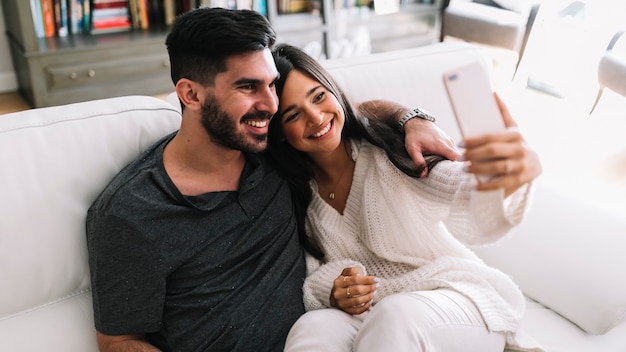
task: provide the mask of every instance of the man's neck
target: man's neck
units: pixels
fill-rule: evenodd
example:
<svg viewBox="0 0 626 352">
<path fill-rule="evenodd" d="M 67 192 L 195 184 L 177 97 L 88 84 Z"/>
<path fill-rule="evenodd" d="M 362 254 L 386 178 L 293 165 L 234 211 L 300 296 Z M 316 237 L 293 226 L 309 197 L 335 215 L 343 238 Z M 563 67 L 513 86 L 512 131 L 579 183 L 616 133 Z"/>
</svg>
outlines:
<svg viewBox="0 0 626 352">
<path fill-rule="evenodd" d="M 241 151 L 227 148 L 216 144 L 205 135 L 189 135 L 180 130 L 165 148 L 163 158 L 166 172 L 176 186 L 183 195 L 193 196 L 210 192 L 227 191 L 237 191 L 240 178 L 245 162 L 245 156 Z"/>
</svg>

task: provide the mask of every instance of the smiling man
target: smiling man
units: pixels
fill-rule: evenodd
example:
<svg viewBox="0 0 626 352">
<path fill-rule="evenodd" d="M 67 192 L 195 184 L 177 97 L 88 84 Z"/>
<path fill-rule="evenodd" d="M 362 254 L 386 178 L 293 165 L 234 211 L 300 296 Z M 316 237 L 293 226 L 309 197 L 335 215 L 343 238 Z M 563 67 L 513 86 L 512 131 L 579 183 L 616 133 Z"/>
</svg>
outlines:
<svg viewBox="0 0 626 352">
<path fill-rule="evenodd" d="M 265 18 L 254 11 L 201 8 L 178 17 L 166 41 L 171 63 L 171 76 L 183 110 L 180 129 L 155 144 L 117 175 L 90 208 L 87 220 L 87 233 L 96 329 L 100 351 L 282 351 L 289 328 L 303 312 L 302 285 L 305 275 L 303 252 L 298 238 L 291 196 L 286 182 L 267 163 L 265 154 L 269 121 L 277 110 L 278 102 L 274 85 L 278 75 L 270 50 L 276 35 Z M 439 136 L 439 132 L 424 122 L 426 137 Z M 431 152 L 446 153 L 431 147 Z"/>
</svg>

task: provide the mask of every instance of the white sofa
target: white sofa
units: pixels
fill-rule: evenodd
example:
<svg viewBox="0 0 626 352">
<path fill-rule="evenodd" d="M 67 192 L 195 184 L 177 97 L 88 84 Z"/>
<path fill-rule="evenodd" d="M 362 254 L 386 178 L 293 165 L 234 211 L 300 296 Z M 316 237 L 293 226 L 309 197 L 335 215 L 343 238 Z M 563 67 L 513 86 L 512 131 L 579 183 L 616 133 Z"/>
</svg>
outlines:
<svg viewBox="0 0 626 352">
<path fill-rule="evenodd" d="M 87 208 L 115 173 L 158 138 L 177 128 L 180 118 L 177 106 L 156 98 L 139 96 L 129 96 L 33 110 L 0 116 L 0 263 L 0 351 L 15 352 L 53 351 L 66 352 L 97 352 L 93 324 L 84 223 Z M 510 274 L 528 297 L 528 309 L 522 327 L 549 352 L 626 351 L 626 325 L 622 318 L 626 308 L 626 284 L 622 274 L 626 264 L 622 251 L 626 246 L 626 223 L 622 217 L 594 210 L 582 200 L 552 190 L 539 180 L 535 203 L 526 221 L 499 245 L 477 250 L 486 261 Z M 441 79 L 443 71 L 474 61 L 486 64 L 481 52 L 465 43 L 444 43 L 420 48 L 324 63 L 354 99 L 384 98 L 427 109 L 437 116 L 439 125 L 456 138 L 458 133 Z"/>
</svg>

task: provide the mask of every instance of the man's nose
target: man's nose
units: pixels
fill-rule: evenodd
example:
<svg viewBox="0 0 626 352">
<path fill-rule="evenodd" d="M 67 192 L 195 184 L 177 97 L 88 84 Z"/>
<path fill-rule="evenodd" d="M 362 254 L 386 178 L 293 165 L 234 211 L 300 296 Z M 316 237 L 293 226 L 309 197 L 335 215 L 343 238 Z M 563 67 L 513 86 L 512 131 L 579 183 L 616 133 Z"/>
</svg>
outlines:
<svg viewBox="0 0 626 352">
<path fill-rule="evenodd" d="M 265 111 L 273 115 L 277 112 L 278 108 L 278 98 L 275 91 L 272 87 L 268 86 L 260 91 L 259 101 L 257 105 L 259 111 Z"/>
</svg>

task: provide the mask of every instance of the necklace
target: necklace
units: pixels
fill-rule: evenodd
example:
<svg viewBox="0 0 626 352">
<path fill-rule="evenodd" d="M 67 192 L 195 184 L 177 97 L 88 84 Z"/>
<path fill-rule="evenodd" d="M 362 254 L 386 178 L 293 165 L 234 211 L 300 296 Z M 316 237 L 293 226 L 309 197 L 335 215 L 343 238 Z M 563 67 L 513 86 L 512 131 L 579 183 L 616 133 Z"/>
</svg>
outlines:
<svg viewBox="0 0 626 352">
<path fill-rule="evenodd" d="M 334 186 L 332 191 L 328 194 L 328 198 L 331 200 L 334 200 L 335 198 L 335 191 L 345 172 L 348 168 L 350 164 L 350 162 L 348 162 L 344 167 L 340 175 L 340 176 Z"/>
</svg>

